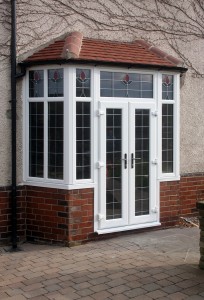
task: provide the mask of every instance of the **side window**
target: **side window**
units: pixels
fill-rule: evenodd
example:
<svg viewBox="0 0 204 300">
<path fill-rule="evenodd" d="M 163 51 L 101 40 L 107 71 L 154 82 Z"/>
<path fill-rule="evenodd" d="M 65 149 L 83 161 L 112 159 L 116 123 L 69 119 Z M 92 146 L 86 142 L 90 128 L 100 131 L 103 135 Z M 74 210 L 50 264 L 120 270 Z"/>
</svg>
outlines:
<svg viewBox="0 0 204 300">
<path fill-rule="evenodd" d="M 29 71 L 29 117 L 28 115 L 29 123 L 28 167 L 28 173 L 29 177 L 40 178 L 45 180 L 50 179 L 63 180 L 64 174 L 64 116 L 64 102 L 62 98 L 59 100 L 56 98 L 64 96 L 63 69 L 52 69 L 48 70 L 33 70 Z M 46 77 L 44 71 L 48 72 Z M 44 83 L 45 78 L 47 78 L 45 84 Z M 48 87 L 44 90 L 44 86 Z M 49 98 L 52 97 L 52 102 Z"/>
<path fill-rule="evenodd" d="M 91 69 L 83 69 L 77 68 L 76 71 L 76 131 L 76 180 L 91 179 Z M 81 98 L 86 98 L 83 102 Z"/>
<path fill-rule="evenodd" d="M 174 108 L 175 104 L 174 97 L 174 76 L 172 75 L 168 75 L 164 74 L 163 76 L 162 74 L 162 173 L 173 173 L 174 171 L 174 137 Z"/>
</svg>

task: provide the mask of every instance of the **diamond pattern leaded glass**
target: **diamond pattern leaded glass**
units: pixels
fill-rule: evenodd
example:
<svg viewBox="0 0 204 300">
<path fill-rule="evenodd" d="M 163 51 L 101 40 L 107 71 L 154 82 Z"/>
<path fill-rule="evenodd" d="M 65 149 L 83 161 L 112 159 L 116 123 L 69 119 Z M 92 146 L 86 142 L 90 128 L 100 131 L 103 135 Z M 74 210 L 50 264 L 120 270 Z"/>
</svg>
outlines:
<svg viewBox="0 0 204 300">
<path fill-rule="evenodd" d="M 153 75 L 148 74 L 130 73 L 129 74 L 120 72 L 114 72 L 100 71 L 100 93 L 101 97 L 123 97 L 128 98 L 126 97 L 133 98 L 153 98 Z"/>
</svg>

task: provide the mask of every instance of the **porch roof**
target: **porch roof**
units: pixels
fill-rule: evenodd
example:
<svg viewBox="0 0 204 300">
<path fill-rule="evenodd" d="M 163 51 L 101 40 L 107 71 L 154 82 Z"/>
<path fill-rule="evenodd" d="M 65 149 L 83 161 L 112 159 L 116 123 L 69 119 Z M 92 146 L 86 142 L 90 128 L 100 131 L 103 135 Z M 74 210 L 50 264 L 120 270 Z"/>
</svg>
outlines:
<svg viewBox="0 0 204 300">
<path fill-rule="evenodd" d="M 66 37 L 60 40 L 55 41 L 49 45 L 31 55 L 20 64 L 29 66 L 30 65 L 35 65 L 53 63 L 69 63 L 67 62 L 83 63 L 105 64 L 118 65 L 132 67 L 139 67 L 169 69 L 174 69 L 178 71 L 185 72 L 187 69 L 183 67 L 183 62 L 143 40 L 136 40 L 132 42 L 121 42 L 86 38 L 79 32 L 73 32 Z"/>
</svg>

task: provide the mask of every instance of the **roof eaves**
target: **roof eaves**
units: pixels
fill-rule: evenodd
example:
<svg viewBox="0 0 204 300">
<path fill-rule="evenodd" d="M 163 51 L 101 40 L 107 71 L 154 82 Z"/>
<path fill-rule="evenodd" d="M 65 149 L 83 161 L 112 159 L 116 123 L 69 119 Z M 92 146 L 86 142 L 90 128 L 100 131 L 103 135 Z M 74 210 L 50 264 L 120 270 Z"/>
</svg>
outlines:
<svg viewBox="0 0 204 300">
<path fill-rule="evenodd" d="M 125 67 L 130 69 L 133 68 L 140 68 L 144 69 L 144 68 L 148 69 L 157 70 L 168 70 L 175 71 L 183 73 L 187 71 L 188 69 L 184 67 L 180 66 L 172 65 L 173 66 L 168 65 L 150 64 L 137 63 L 121 62 L 106 61 L 94 60 L 90 60 L 86 59 L 86 60 L 70 58 L 69 60 L 63 58 L 61 59 L 57 59 L 59 60 L 54 59 L 43 61 L 45 60 L 31 61 L 27 61 L 21 62 L 18 64 L 27 67 L 29 67 L 38 65 L 59 64 L 59 65 L 64 64 L 88 64 L 96 66 L 112 66 Z"/>
</svg>

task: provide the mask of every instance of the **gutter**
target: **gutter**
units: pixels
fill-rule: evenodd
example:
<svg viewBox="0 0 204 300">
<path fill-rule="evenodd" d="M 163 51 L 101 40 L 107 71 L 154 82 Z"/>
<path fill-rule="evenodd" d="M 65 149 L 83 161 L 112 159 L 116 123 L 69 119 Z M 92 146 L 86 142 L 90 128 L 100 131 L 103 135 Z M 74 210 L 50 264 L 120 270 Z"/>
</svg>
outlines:
<svg viewBox="0 0 204 300">
<path fill-rule="evenodd" d="M 25 68 L 28 67 L 52 64 L 56 64 L 60 65 L 65 64 L 78 64 L 85 65 L 83 64 L 89 65 L 100 66 L 104 66 L 121 67 L 130 69 L 132 68 L 157 70 L 160 71 L 165 70 L 178 72 L 183 73 L 187 72 L 188 69 L 184 67 L 180 66 L 174 66 L 156 65 L 150 64 L 136 63 L 120 62 L 96 60 L 80 59 L 68 59 L 70 60 L 62 59 L 50 59 L 46 60 L 26 60 L 19 63 L 20 66 Z"/>
</svg>

